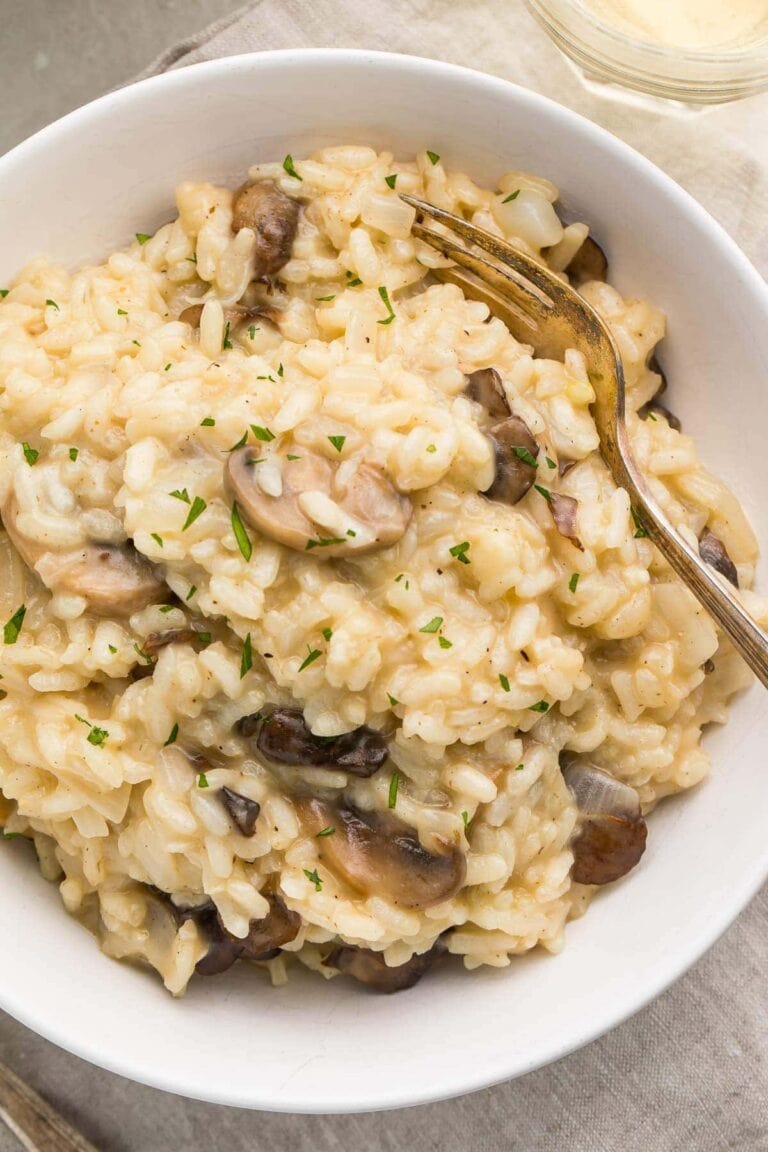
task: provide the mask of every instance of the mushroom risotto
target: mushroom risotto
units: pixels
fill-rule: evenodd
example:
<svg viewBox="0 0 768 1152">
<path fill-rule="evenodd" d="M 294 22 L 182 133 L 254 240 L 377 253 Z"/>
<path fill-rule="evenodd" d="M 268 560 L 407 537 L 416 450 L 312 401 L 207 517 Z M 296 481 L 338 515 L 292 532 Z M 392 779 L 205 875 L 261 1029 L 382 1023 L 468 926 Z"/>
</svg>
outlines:
<svg viewBox="0 0 768 1152">
<path fill-rule="evenodd" d="M 484 306 L 432 274 L 447 262 L 410 235 L 415 214 L 398 193 L 418 195 L 498 233 L 573 281 L 612 328 L 625 364 L 632 449 L 665 513 L 766 621 L 766 602 L 750 593 L 757 543 L 736 498 L 697 461 L 694 445 L 657 398 L 665 383 L 653 356 L 665 319 L 650 303 L 623 298 L 605 282 L 606 260 L 584 224 L 560 222 L 556 189 L 544 178 L 510 171 L 489 191 L 427 152 L 406 163 L 365 147 L 343 146 L 253 167 L 243 188 L 181 183 L 176 218 L 95 266 L 70 272 L 37 258 L 0 299 L 0 547 L 3 642 L 0 714 L 0 788 L 5 836 L 33 839 L 44 874 L 58 882 L 65 907 L 94 931 L 107 955 L 149 963 L 173 993 L 244 958 L 283 982 L 292 957 L 327 977 L 341 974 L 386 992 L 412 986 L 441 955 L 499 967 L 538 944 L 554 952 L 598 885 L 621 878 L 643 856 L 647 813 L 660 798 L 699 783 L 710 767 L 699 742 L 703 724 L 726 719 L 726 700 L 750 679 L 743 665 L 651 545 L 601 460 L 590 405 L 594 395 L 582 353 L 572 349 L 562 362 L 534 358 Z"/>
</svg>

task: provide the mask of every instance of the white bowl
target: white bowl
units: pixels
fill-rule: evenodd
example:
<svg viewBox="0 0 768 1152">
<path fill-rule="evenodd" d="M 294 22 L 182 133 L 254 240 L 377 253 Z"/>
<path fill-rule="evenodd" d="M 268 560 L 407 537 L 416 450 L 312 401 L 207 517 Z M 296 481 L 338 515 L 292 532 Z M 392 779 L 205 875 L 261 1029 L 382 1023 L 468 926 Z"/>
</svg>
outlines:
<svg viewBox="0 0 768 1152">
<path fill-rule="evenodd" d="M 701 956 L 745 904 L 768 872 L 768 783 L 761 736 L 768 696 L 756 686 L 735 703 L 728 727 L 706 737 L 715 764 L 712 779 L 692 794 L 664 805 L 651 819 L 649 849 L 640 868 L 596 900 L 585 918 L 569 927 L 561 956 L 531 955 L 500 971 L 439 970 L 414 989 L 389 998 L 367 994 L 344 980 L 326 984 L 307 974 L 274 991 L 246 968 L 192 986 L 184 1000 L 172 1000 L 154 977 L 104 958 L 86 931 L 65 915 L 54 887 L 43 881 L 18 842 L 3 847 L 0 925 L 3 953 L 0 1005 L 36 1031 L 83 1057 L 143 1083 L 221 1103 L 284 1111 L 337 1112 L 404 1106 L 459 1094 L 527 1072 L 584 1044 L 639 1009 Z M 0 284 L 38 251 L 71 265 L 101 256 L 169 219 L 175 185 L 184 177 L 238 183 L 251 163 L 342 141 L 368 142 L 407 155 L 425 146 L 488 182 L 512 166 L 544 174 L 560 185 L 567 210 L 590 223 L 610 254 L 613 280 L 622 291 L 650 297 L 668 311 L 670 333 L 662 355 L 671 380 L 671 400 L 708 463 L 735 486 L 762 540 L 768 541 L 768 472 L 764 443 L 768 414 L 768 291 L 745 257 L 707 214 L 656 167 L 602 130 L 550 101 L 489 76 L 422 59 L 354 51 L 286 51 L 222 60 L 175 72 L 114 93 L 54 124 L 0 160 Z"/>
</svg>

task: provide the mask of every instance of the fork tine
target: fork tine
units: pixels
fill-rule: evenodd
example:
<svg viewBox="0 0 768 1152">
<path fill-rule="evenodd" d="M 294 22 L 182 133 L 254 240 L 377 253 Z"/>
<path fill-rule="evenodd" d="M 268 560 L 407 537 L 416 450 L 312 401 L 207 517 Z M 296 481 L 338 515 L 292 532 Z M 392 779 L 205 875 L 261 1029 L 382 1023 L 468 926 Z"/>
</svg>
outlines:
<svg viewBox="0 0 768 1152">
<path fill-rule="evenodd" d="M 541 316 L 542 308 L 549 310 L 553 306 L 548 297 L 544 303 L 538 290 L 525 279 L 515 272 L 494 265 L 481 256 L 476 255 L 449 237 L 426 228 L 417 223 L 412 226 L 412 234 L 417 238 L 427 243 L 443 255 L 471 273 L 506 299 L 513 298 L 514 303 L 535 321 L 537 316 Z"/>
<path fill-rule="evenodd" d="M 536 261 L 531 257 L 521 255 L 511 245 L 476 225 L 470 224 L 454 214 L 420 199 L 400 192 L 400 198 L 423 215 L 445 226 L 466 241 L 484 250 L 531 283 L 541 292 L 540 303 L 546 307 L 553 307 L 549 292 L 551 288 L 551 273 L 543 268 L 539 274 Z"/>
</svg>

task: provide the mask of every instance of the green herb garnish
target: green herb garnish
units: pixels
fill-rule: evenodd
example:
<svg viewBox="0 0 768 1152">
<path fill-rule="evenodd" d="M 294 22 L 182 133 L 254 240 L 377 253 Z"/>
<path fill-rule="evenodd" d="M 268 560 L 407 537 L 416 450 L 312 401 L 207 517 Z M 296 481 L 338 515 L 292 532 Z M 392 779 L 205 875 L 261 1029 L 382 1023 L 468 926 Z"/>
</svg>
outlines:
<svg viewBox="0 0 768 1152">
<path fill-rule="evenodd" d="M 332 294 L 324 296 L 315 298 L 317 302 L 329 302 L 335 299 L 335 294 Z"/>
<path fill-rule="evenodd" d="M 263 442 L 272 442 L 275 438 L 275 434 L 268 428 L 252 424 L 250 426 L 256 439 Z"/>
<path fill-rule="evenodd" d="M 502 203 L 507 203 L 516 200 L 520 193 L 520 188 L 511 193 L 503 199 Z"/>
<path fill-rule="evenodd" d="M 54 308 L 58 313 L 60 310 L 59 306 L 57 302 L 51 299 L 46 299 L 46 305 Z"/>
<path fill-rule="evenodd" d="M 333 633 L 331 628 L 327 627 L 322 629 L 322 634 L 325 640 L 328 642 L 331 640 Z"/>
<path fill-rule="evenodd" d="M 193 597 L 197 590 L 197 587 L 192 584 L 185 598 L 186 603 Z"/>
<path fill-rule="evenodd" d="M 283 378 L 284 376 L 284 367 L 281 361 L 278 366 L 277 373 L 278 377 Z"/>
<path fill-rule="evenodd" d="M 467 810 L 462 810 L 461 815 L 465 830 L 468 830 L 471 822 Z"/>
<path fill-rule="evenodd" d="M 186 488 L 174 490 L 169 493 L 170 496 L 179 500 L 187 504 L 191 504 L 191 501 L 186 487 Z"/>
<path fill-rule="evenodd" d="M 152 238 L 151 234 L 135 233 L 136 239 L 141 246 L 145 244 Z"/>
<path fill-rule="evenodd" d="M 171 604 L 166 604 L 159 607 L 159 611 L 164 614 L 166 614 L 173 610 L 174 606 Z"/>
<path fill-rule="evenodd" d="M 109 650 L 111 654 L 117 654 L 117 650 L 118 651 L 117 647 L 111 644 L 108 644 L 108 650 Z"/>
<path fill-rule="evenodd" d="M 175 743 L 178 736 L 179 731 L 179 727 L 178 723 L 174 723 L 169 735 L 163 746 L 169 746 Z"/>
<path fill-rule="evenodd" d="M 117 311 L 117 315 L 122 316 L 127 316 L 128 312 L 122 308 L 118 308 Z"/>
<path fill-rule="evenodd" d="M 225 328 L 222 345 L 222 350 L 232 349 L 233 345 L 230 339 L 230 323 L 231 322 L 227 321 Z"/>
<path fill-rule="evenodd" d="M 246 561 L 250 561 L 252 554 L 252 544 L 244 525 L 238 509 L 237 503 L 233 503 L 231 514 L 231 524 L 240 552 Z"/>
<path fill-rule="evenodd" d="M 298 672 L 303 671 L 321 656 L 321 651 L 317 649 L 311 649 L 308 644 L 308 654 L 299 667 Z"/>
<path fill-rule="evenodd" d="M 329 836 L 335 833 L 336 829 L 332 826 L 327 826 L 316 834 L 316 838 L 320 838 Z"/>
<path fill-rule="evenodd" d="M 387 696 L 390 706 L 394 707 L 400 704 L 399 700 L 392 695 L 387 692 Z"/>
<path fill-rule="evenodd" d="M 69 458 L 74 463 L 77 459 L 79 454 L 79 450 L 75 447 L 70 447 L 68 452 Z"/>
<path fill-rule="evenodd" d="M 550 706 L 546 701 L 542 700 L 530 706 L 530 710 L 541 713 L 547 712 Z"/>
<path fill-rule="evenodd" d="M 302 181 L 302 177 L 298 173 L 295 168 L 292 156 L 289 153 L 285 158 L 282 165 L 287 174 L 300 181 Z"/>
<path fill-rule="evenodd" d="M 436 453 L 437 449 L 436 445 L 434 443 L 430 443 L 426 448 L 426 452 L 432 454 Z"/>
<path fill-rule="evenodd" d="M 8 645 L 15 644 L 21 631 L 26 613 L 26 606 L 22 604 L 15 612 L 4 626 L 4 644 Z"/>
<path fill-rule="evenodd" d="M 251 637 L 250 633 L 248 633 L 243 644 L 240 669 L 240 679 L 243 679 L 253 665 Z"/>
<path fill-rule="evenodd" d="M 23 453 L 26 461 L 30 466 L 34 465 L 39 457 L 39 451 L 31 447 L 27 442 L 23 442 L 22 445 Z"/>
<path fill-rule="evenodd" d="M 87 719 L 75 713 L 75 718 L 80 722 L 86 725 L 90 730 L 86 740 L 94 746 L 103 746 L 109 735 L 108 731 L 100 727 L 92 725 Z"/>
<path fill-rule="evenodd" d="M 438 636 L 439 646 L 443 649 L 449 649 L 453 646 L 451 641 L 449 641 L 445 636 Z"/>
<path fill-rule="evenodd" d="M 537 460 L 525 446 L 513 446 L 513 451 L 520 460 L 532 467 L 537 467 Z"/>
<path fill-rule="evenodd" d="M 399 771 L 395 770 L 391 777 L 388 794 L 388 808 L 393 810 L 396 806 L 400 777 Z"/>
<path fill-rule="evenodd" d="M 186 530 L 205 510 L 207 506 L 206 502 L 200 496 L 195 496 L 188 514 L 181 531 Z"/>
<path fill-rule="evenodd" d="M 436 616 L 418 630 L 420 633 L 433 634 L 438 632 L 443 623 L 443 617 Z"/>
<path fill-rule="evenodd" d="M 388 312 L 388 315 L 386 319 L 380 320 L 377 323 L 385 326 L 391 323 L 395 317 L 395 313 L 390 300 L 387 288 L 381 285 L 378 289 L 378 293 Z"/>
<path fill-rule="evenodd" d="M 569 589 L 571 593 L 575 593 L 579 582 L 580 577 L 580 573 L 574 572 L 571 576 L 569 580 Z"/>
<path fill-rule="evenodd" d="M 151 533 L 151 538 L 156 541 L 159 547 L 163 548 L 163 539 L 159 534 L 155 533 Z"/>
<path fill-rule="evenodd" d="M 214 418 L 210 417 L 205 417 L 200 423 L 200 427 L 210 427 L 215 426 L 216 422 Z"/>
<path fill-rule="evenodd" d="M 248 328 L 248 334 L 251 340 L 255 339 L 255 334 L 257 330 L 256 326 L 252 324 Z"/>
<path fill-rule="evenodd" d="M 499 679 L 502 689 L 506 692 L 510 692 L 510 684 L 509 680 L 507 676 L 503 674 L 499 674 Z"/>
<path fill-rule="evenodd" d="M 467 553 L 470 547 L 470 542 L 465 541 L 451 547 L 449 550 L 450 555 L 457 559 L 457 561 L 468 566 L 471 562 L 467 555 Z"/>
<path fill-rule="evenodd" d="M 207 777 L 205 773 L 199 773 L 197 780 L 197 787 L 201 789 L 209 787 L 209 783 Z"/>
<path fill-rule="evenodd" d="M 548 468 L 555 469 L 557 466 L 554 460 L 553 460 L 548 456 L 545 457 Z"/>
<path fill-rule="evenodd" d="M 10 290 L 5 288 L 4 289 L 0 289 L 0 299 L 4 299 L 8 295 Z"/>
<path fill-rule="evenodd" d="M 136 652 L 146 665 L 151 665 L 155 662 L 152 657 L 145 650 L 140 647 L 138 643 L 134 642 L 133 647 Z"/>
<path fill-rule="evenodd" d="M 307 878 L 314 886 L 317 892 L 322 890 L 323 881 L 318 874 L 316 869 L 311 871 L 305 868 L 303 872 Z"/>
<path fill-rule="evenodd" d="M 247 439 L 248 435 L 248 430 L 246 430 L 238 441 L 227 450 L 228 452 L 232 452 L 238 449 L 244 445 Z"/>
<path fill-rule="evenodd" d="M 327 438 L 337 451 L 337 452 L 341 453 L 347 436 L 341 435 L 332 435 Z"/>
<path fill-rule="evenodd" d="M 390 189 L 394 189 L 396 184 L 397 174 L 390 174 L 384 178 L 385 182 Z"/>
<path fill-rule="evenodd" d="M 546 488 L 538 484 L 534 484 L 533 486 L 547 502 L 551 503 L 552 497 L 550 491 Z"/>
<path fill-rule="evenodd" d="M 433 166 L 437 164 L 440 159 L 440 155 L 428 149 L 426 153 Z"/>
<path fill-rule="evenodd" d="M 346 542 L 345 538 L 320 538 L 308 540 L 305 546 L 305 550 L 311 550 L 317 547 L 325 547 Z"/>
<path fill-rule="evenodd" d="M 634 538 L 644 538 L 648 537 L 648 533 L 639 519 L 637 514 L 634 509 L 631 509 L 631 514 L 636 530 L 634 534 Z"/>
<path fill-rule="evenodd" d="M 347 287 L 352 288 L 362 285 L 362 281 L 358 276 L 348 281 Z"/>
</svg>

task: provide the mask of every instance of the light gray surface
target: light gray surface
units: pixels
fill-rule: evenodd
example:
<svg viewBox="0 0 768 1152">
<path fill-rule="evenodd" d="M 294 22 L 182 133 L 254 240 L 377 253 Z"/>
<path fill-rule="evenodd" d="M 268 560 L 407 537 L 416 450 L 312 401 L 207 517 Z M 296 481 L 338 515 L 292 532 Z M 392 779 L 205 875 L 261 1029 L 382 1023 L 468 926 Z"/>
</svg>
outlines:
<svg viewBox="0 0 768 1152">
<path fill-rule="evenodd" d="M 130 79 L 166 48 L 241 7 L 244 0 L 0 0 L 0 154 L 61 115 Z"/>
<path fill-rule="evenodd" d="M 711 953 L 672 989 L 634 1019 L 581 1052 L 524 1079 L 456 1101 L 400 1112 L 357 1117 L 308 1118 L 251 1113 L 190 1102 L 133 1084 L 89 1066 L 46 1043 L 9 1019 L 0 1017 L 0 1055 L 107 1152 L 509 1152 L 768 1152 L 768 1001 L 765 976 L 768 947 L 768 891 L 764 890 Z M 449 0 L 262 0 L 257 16 L 195 53 L 194 58 L 260 47 L 348 44 L 442 56 L 517 79 L 586 111 L 666 166 L 719 216 L 764 270 L 768 263 L 765 165 L 766 99 L 744 103 L 733 128 L 733 112 L 717 110 L 703 118 L 670 120 L 656 110 L 629 116 L 619 106 L 587 101 L 572 75 L 520 13 L 513 0 Z M 121 82 L 163 51 L 165 45 L 240 6 L 223 0 L 37 0 L 25 4 L 0 0 L 0 150 L 66 109 Z M 736 181 L 737 152 L 723 152 L 723 143 L 745 137 L 756 158 Z M 0 1127 L 0 1152 L 17 1152 L 18 1143 Z M 47 53 L 48 66 L 35 72 L 36 53 Z M 521 58 L 509 48 L 523 41 L 527 49 Z M 693 123 L 699 160 L 690 146 Z"/>
</svg>

